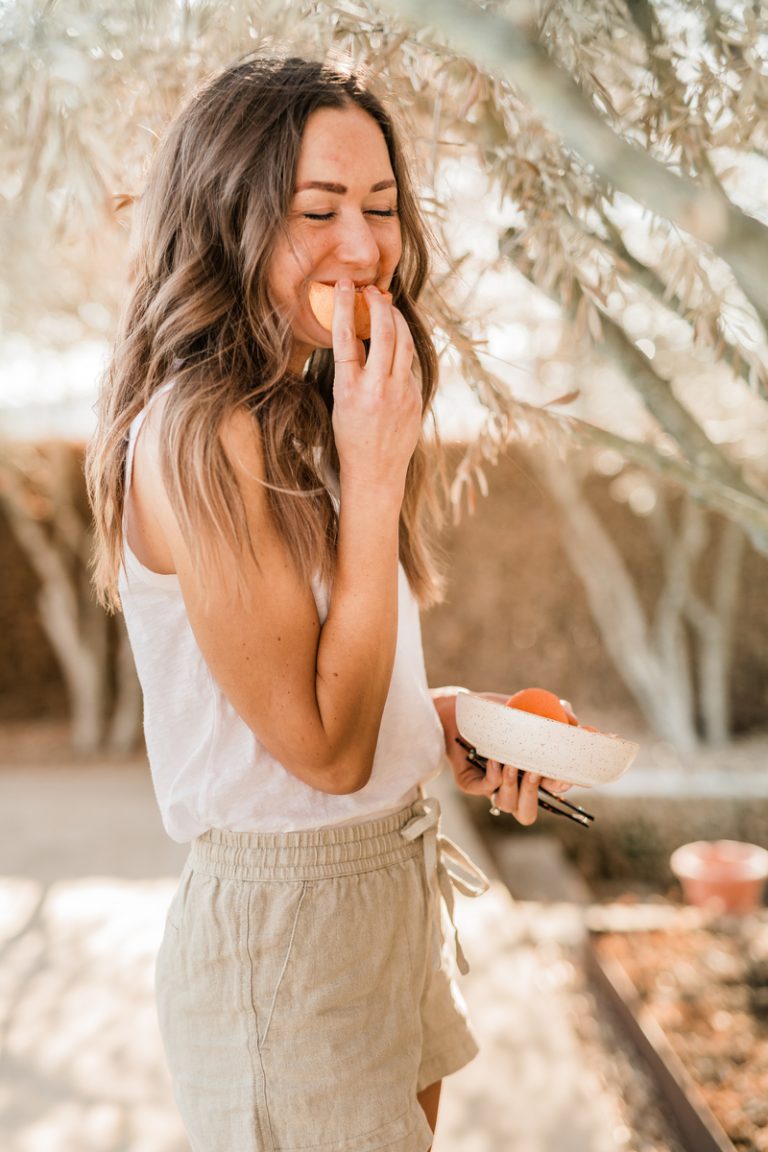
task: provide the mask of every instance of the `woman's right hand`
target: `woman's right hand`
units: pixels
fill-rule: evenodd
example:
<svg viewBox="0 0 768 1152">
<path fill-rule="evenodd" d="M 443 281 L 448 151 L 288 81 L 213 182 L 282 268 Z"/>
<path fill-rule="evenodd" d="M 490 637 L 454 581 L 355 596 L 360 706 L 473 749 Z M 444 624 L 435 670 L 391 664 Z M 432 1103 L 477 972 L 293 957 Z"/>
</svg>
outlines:
<svg viewBox="0 0 768 1152">
<path fill-rule="evenodd" d="M 332 334 L 335 366 L 333 427 L 340 464 L 341 489 L 350 484 L 382 490 L 392 489 L 401 499 L 408 465 L 420 435 L 423 415 L 421 388 L 413 367 L 414 342 L 405 319 L 393 305 L 391 295 L 369 285 L 364 290 L 371 317 L 371 337 L 367 361 L 361 341 L 355 336 L 354 319 L 355 288 L 351 280 L 343 279 L 336 284 Z"/>
</svg>

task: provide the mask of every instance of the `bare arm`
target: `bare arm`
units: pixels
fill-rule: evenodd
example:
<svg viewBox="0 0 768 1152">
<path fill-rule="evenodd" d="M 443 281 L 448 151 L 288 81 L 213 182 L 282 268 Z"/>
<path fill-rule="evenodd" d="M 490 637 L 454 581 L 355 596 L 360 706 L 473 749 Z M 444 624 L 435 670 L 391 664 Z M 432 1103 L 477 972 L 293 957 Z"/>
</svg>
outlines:
<svg viewBox="0 0 768 1152">
<path fill-rule="evenodd" d="M 337 564 L 327 620 L 320 625 L 311 590 L 302 583 L 270 516 L 264 485 L 260 443 L 250 416 L 239 412 L 224 430 L 224 445 L 240 483 L 257 560 L 244 551 L 236 558 L 249 592 L 244 603 L 235 603 L 232 587 L 203 588 L 164 493 L 159 491 L 151 435 L 145 448 L 154 492 L 145 492 L 144 506 L 159 518 L 182 589 L 193 631 L 212 673 L 238 713 L 289 772 L 321 791 L 340 794 L 359 790 L 369 778 L 393 666 L 397 631 L 398 525 L 407 467 L 421 428 L 421 395 L 412 370 L 413 347 L 406 323 L 385 295 L 371 293 L 372 335 L 368 363 L 360 365 L 352 318 L 354 292 L 341 292 L 334 322 L 334 350 L 338 365 L 335 386 L 334 429 L 340 461 L 341 504 Z"/>
</svg>

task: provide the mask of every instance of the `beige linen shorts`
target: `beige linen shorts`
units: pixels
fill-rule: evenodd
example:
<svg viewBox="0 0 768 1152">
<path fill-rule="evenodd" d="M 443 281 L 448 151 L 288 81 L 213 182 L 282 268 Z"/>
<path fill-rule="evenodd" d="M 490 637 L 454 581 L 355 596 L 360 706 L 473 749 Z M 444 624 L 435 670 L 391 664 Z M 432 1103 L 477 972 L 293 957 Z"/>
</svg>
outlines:
<svg viewBox="0 0 768 1152">
<path fill-rule="evenodd" d="M 437 890 L 421 835 L 407 839 L 403 831 L 423 817 L 423 801 L 394 815 L 356 825 L 294 833 L 264 834 L 211 831 L 195 841 L 168 914 L 156 975 L 159 1022 L 175 1095 L 194 1152 L 427 1152 L 433 1139 L 415 1093 L 466 1064 L 478 1051 L 455 983 L 448 947 L 435 945 L 434 901 Z"/>
</svg>

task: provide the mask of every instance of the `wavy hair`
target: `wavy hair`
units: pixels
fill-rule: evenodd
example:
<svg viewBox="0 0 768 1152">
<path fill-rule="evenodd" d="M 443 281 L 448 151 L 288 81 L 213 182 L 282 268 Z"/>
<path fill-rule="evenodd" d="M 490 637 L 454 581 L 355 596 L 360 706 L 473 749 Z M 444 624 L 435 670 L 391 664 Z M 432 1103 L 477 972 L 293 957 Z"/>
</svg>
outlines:
<svg viewBox="0 0 768 1152">
<path fill-rule="evenodd" d="M 127 437 L 132 420 L 166 381 L 175 381 L 163 410 L 160 435 L 163 478 L 187 545 L 204 578 L 225 570 L 234 550 L 250 544 L 243 500 L 220 438 L 222 423 L 236 408 L 245 407 L 259 427 L 271 514 L 301 576 L 332 581 L 338 529 L 337 511 L 324 479 L 338 464 L 332 432 L 333 351 L 315 350 L 300 377 L 290 371 L 291 331 L 270 298 L 266 269 L 291 205 L 302 136 L 309 116 L 318 109 L 357 105 L 375 120 L 384 135 L 397 185 L 403 253 L 389 288 L 414 337 L 425 415 L 430 413 L 437 382 L 437 356 L 417 303 L 428 273 L 427 235 L 391 116 L 360 78 L 308 60 L 245 57 L 210 81 L 172 123 L 153 161 L 145 191 L 136 205 L 132 283 L 100 394 L 97 429 L 87 450 L 86 477 L 97 530 L 92 574 L 99 599 L 110 610 L 119 609 L 118 576 L 124 549 L 123 523 Z M 422 606 L 441 597 L 433 530 L 439 518 L 431 456 L 423 432 L 408 469 L 399 532 L 400 557 L 412 588 Z"/>
</svg>

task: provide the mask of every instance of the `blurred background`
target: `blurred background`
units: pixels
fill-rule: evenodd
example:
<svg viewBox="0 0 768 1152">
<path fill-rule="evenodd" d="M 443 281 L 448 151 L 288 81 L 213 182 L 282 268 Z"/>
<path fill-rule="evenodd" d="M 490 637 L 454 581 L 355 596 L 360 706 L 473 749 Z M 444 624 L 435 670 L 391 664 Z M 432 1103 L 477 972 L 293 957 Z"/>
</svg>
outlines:
<svg viewBox="0 0 768 1152">
<path fill-rule="evenodd" d="M 583 722 L 639 740 L 637 763 L 615 788 L 589 798 L 601 831 L 557 830 L 559 845 L 599 899 L 622 893 L 677 895 L 667 858 L 684 840 L 729 837 L 768 845 L 768 344 L 768 29 L 761 5 L 675 0 L 574 0 L 568 3 L 330 2 L 3 0 L 0 4 L 0 785 L 0 873 L 7 876 L 0 905 L 7 1013 L 22 1012 L 0 1100 L 16 1108 L 3 1139 L 8 1150 L 180 1147 L 164 1102 L 153 1110 L 154 1054 L 139 1079 L 150 1118 L 144 1128 L 113 1101 L 73 1106 L 66 1077 L 97 1074 L 73 1055 L 83 1007 L 75 980 L 79 965 L 120 962 L 147 975 L 179 854 L 156 826 L 142 746 L 140 694 L 120 618 L 108 618 L 93 601 L 88 573 L 91 533 L 81 461 L 129 270 L 131 205 L 156 142 L 173 113 L 206 77 L 244 52 L 295 52 L 369 70 L 402 117 L 435 243 L 434 274 L 426 299 L 443 368 L 436 420 L 447 449 L 450 496 L 445 544 L 448 599 L 423 617 L 429 681 L 504 692 L 539 684 L 570 700 Z M 44 1087 L 21 1091 L 26 1060 L 41 1074 L 37 1033 L 57 1003 L 64 1014 Z M 114 1027 L 115 1082 L 127 1040 L 104 991 L 104 1018 L 91 1001 L 87 1035 Z M 500 831 L 476 805 L 468 815 L 485 840 L 522 834 L 511 822 Z M 525 837 L 553 834 L 545 817 Z"/>
</svg>

